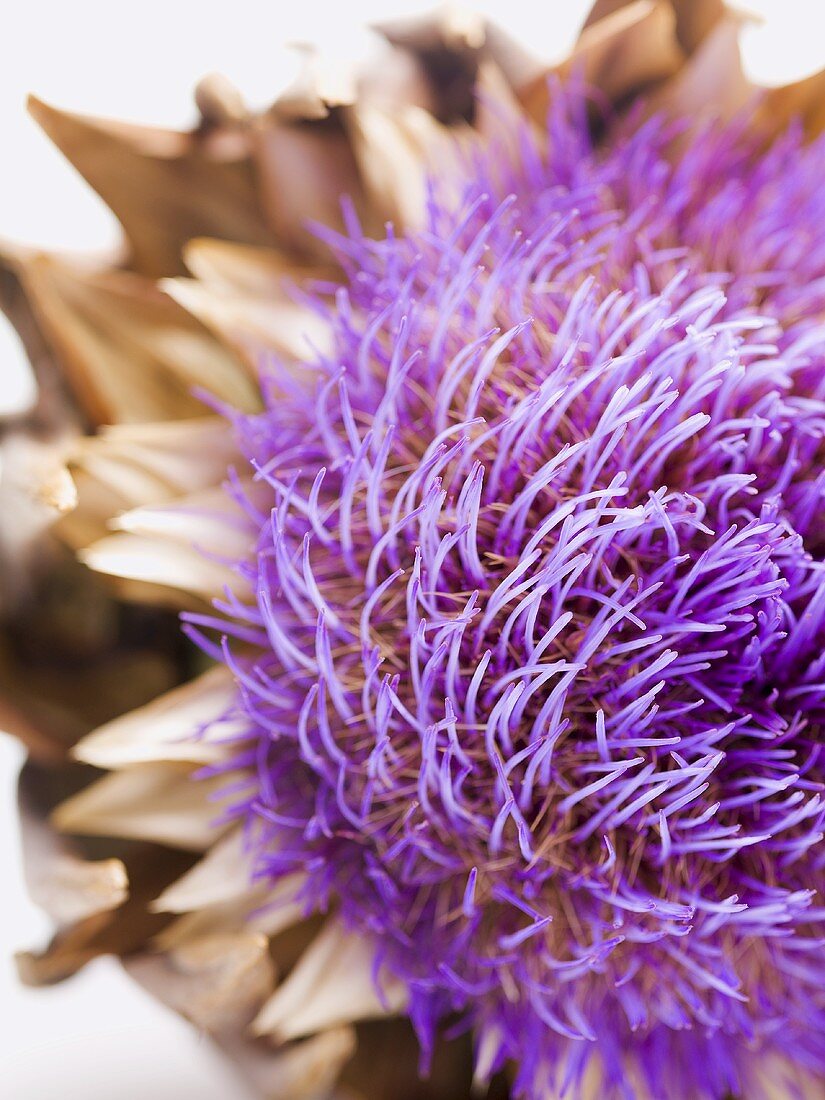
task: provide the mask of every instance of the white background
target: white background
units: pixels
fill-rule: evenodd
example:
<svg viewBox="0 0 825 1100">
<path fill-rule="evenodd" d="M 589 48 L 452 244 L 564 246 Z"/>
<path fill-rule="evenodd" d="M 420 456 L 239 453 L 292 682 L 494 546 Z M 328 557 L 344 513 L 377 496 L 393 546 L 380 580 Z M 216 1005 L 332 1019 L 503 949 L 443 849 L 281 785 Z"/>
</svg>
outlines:
<svg viewBox="0 0 825 1100">
<path fill-rule="evenodd" d="M 111 216 L 25 115 L 24 100 L 30 90 L 52 103 L 76 110 L 169 125 L 187 126 L 193 119 L 191 89 L 201 74 L 218 70 L 230 77 L 252 105 L 266 105 L 294 74 L 295 62 L 285 47 L 291 41 L 319 41 L 330 55 L 352 56 L 370 48 L 371 39 L 362 26 L 370 21 L 429 10 L 432 5 L 414 0 L 270 0 L 266 3 L 243 0 L 143 0 L 139 3 L 116 3 L 111 0 L 20 0 L 4 9 L 0 65 L 0 134 L 4 160 L 0 176 L 0 237 L 56 249 L 97 249 L 115 240 L 117 229 Z M 13 950 L 45 942 L 48 923 L 25 896 L 17 844 L 14 785 L 21 757 L 17 746 L 0 732 L 0 1092 L 5 1100 L 247 1100 L 247 1093 L 200 1036 L 137 989 L 110 960 L 100 960 L 60 988 L 24 991 L 17 983 L 11 958 Z M 771 17 L 767 26 L 750 30 L 746 43 L 748 68 L 768 83 L 806 75 L 825 62 L 825 3 L 821 0 L 749 0 L 748 6 Z M 587 3 L 580 0 L 479 0 L 475 6 L 497 19 L 521 39 L 550 56 L 565 52 Z M 17 341 L 0 316 L 0 414 L 25 407 L 33 393 Z"/>
</svg>

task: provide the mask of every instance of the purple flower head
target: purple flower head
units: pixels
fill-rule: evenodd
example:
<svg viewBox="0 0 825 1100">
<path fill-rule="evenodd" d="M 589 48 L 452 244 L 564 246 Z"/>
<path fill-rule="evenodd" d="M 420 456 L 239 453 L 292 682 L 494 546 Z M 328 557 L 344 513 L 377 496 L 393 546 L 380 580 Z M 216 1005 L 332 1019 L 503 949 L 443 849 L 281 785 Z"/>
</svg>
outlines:
<svg viewBox="0 0 825 1100">
<path fill-rule="evenodd" d="M 825 719 L 825 475 L 822 468 L 825 397 L 825 143 L 807 146 L 793 133 L 765 153 L 731 130 L 710 129 L 686 141 L 675 163 L 664 155 L 674 136 L 657 120 L 615 136 L 603 151 L 591 148 L 582 104 L 571 94 L 556 96 L 545 151 L 526 133 L 517 158 L 501 149 L 476 155 L 460 211 L 431 188 L 426 227 L 414 235 L 366 239 L 355 222 L 332 242 L 347 276 L 340 287 L 320 287 L 312 302 L 333 330 L 333 343 L 296 379 L 277 367 L 267 377 L 265 411 L 235 420 L 240 443 L 271 501 L 271 514 L 258 515 L 256 552 L 239 566 L 256 593 L 252 606 L 221 605 L 246 645 L 224 645 L 249 725 L 233 766 L 250 778 L 231 811 L 248 823 L 260 877 L 274 882 L 308 868 L 307 909 L 337 909 L 347 924 L 376 941 L 380 962 L 404 980 L 425 1057 L 445 1017 L 473 1028 L 481 1077 L 512 1062 L 517 1097 L 578 1096 L 586 1074 L 597 1073 L 599 1097 L 762 1097 L 761 1068 L 788 1063 L 809 1074 L 825 1071 L 825 962 L 822 949 L 822 732 Z"/>
</svg>

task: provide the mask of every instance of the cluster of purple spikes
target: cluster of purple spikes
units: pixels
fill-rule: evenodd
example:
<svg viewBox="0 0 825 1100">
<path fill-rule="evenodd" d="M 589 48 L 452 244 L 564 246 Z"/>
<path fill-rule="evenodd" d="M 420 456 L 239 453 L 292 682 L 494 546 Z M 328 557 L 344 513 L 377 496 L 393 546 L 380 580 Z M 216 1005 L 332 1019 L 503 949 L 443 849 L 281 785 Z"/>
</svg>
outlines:
<svg viewBox="0 0 825 1100">
<path fill-rule="evenodd" d="M 272 881 L 307 871 L 302 897 L 309 911 L 333 909 L 377 945 L 377 963 L 404 979 L 425 1058 L 439 1026 L 472 1027 L 482 1076 L 511 1062 L 517 1097 L 580 1096 L 594 1072 L 598 1097 L 761 1097 L 768 1066 L 783 1095 L 794 1096 L 793 1074 L 825 1072 L 825 958 L 823 954 L 823 725 L 825 721 L 825 322 L 825 148 L 792 133 L 763 153 L 730 128 L 677 137 L 656 119 L 618 133 L 599 151 L 591 147 L 584 102 L 559 92 L 542 142 L 522 133 L 518 157 L 501 149 L 475 155 L 461 212 L 430 191 L 426 229 L 412 236 L 367 240 L 352 218 L 346 235 L 325 234 L 345 271 L 344 286 L 319 286 L 310 301 L 333 329 L 333 345 L 298 376 L 275 365 L 265 376 L 265 412 L 233 419 L 258 489 L 242 498 L 258 542 L 239 568 L 255 600 L 226 596 L 222 656 L 234 671 L 249 730 L 231 765 L 247 777 L 230 813 L 247 822 L 259 877 Z"/>
</svg>

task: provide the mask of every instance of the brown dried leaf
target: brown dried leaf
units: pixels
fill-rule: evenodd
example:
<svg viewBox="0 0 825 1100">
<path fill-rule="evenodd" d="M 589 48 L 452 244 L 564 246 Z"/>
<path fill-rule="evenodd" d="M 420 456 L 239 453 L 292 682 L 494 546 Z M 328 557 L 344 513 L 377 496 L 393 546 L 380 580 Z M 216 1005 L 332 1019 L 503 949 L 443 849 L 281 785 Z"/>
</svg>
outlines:
<svg viewBox="0 0 825 1100">
<path fill-rule="evenodd" d="M 115 529 L 143 537 L 169 540 L 185 547 L 208 548 L 209 554 L 216 555 L 223 560 L 239 560 L 247 557 L 254 538 L 247 515 L 222 486 L 216 486 L 164 503 L 132 509 L 119 515 L 110 525 Z"/>
<path fill-rule="evenodd" d="M 753 88 L 743 73 L 739 45 L 740 19 L 729 15 L 718 22 L 672 80 L 667 81 L 651 95 L 648 106 L 652 110 L 662 109 L 676 116 L 694 118 L 732 119 L 753 97 Z"/>
<path fill-rule="evenodd" d="M 386 63 L 386 72 L 391 75 L 398 67 L 400 57 L 408 56 L 414 65 L 414 75 L 407 73 L 405 81 L 396 81 L 391 98 L 396 105 L 412 105 L 426 110 L 442 123 L 469 122 L 474 114 L 474 88 L 478 63 L 488 38 L 488 25 L 481 15 L 469 9 L 444 5 L 433 13 L 377 23 L 374 28 L 395 48 Z M 368 98 L 380 104 L 384 97 L 376 75 L 367 83 Z"/>
<path fill-rule="evenodd" d="M 676 17 L 676 31 L 678 40 L 688 54 L 695 50 L 713 29 L 715 25 L 730 9 L 726 0 L 669 0 Z M 633 0 L 597 0 L 590 10 L 584 25 L 588 27 L 624 8 L 629 7 Z"/>
<path fill-rule="evenodd" d="M 682 47 L 690 54 L 699 47 L 722 19 L 735 12 L 735 5 L 728 4 L 728 0 L 671 0 L 676 16 L 677 36 Z"/>
<path fill-rule="evenodd" d="M 215 236 L 252 244 L 271 243 L 272 233 L 260 206 L 248 132 L 242 127 L 186 133 L 91 118 L 59 110 L 33 97 L 28 107 L 39 124 L 120 220 L 132 249 L 131 263 L 136 271 L 151 277 L 182 273 L 182 247 L 194 236 Z"/>
<path fill-rule="evenodd" d="M 147 911 L 145 904 L 145 891 L 136 892 L 133 876 L 130 880 L 132 887 L 130 898 L 120 908 L 92 915 L 58 932 L 43 952 L 28 951 L 18 953 L 16 959 L 20 979 L 27 985 L 46 985 L 61 981 L 75 973 L 93 959 L 108 954 L 123 956 L 143 947 L 163 925 L 165 919 Z M 154 849 L 151 858 L 153 872 L 158 883 L 169 875 L 169 862 L 173 857 L 171 853 L 158 855 L 159 849 Z M 181 858 L 179 854 L 174 859 L 178 874 L 181 868 Z"/>
<path fill-rule="evenodd" d="M 407 990 L 397 979 L 385 975 L 381 981 L 383 997 L 377 994 L 374 949 L 367 938 L 345 932 L 338 922 L 329 918 L 322 931 L 304 953 L 293 970 L 262 1008 L 253 1025 L 257 1035 L 267 1034 L 282 1042 L 308 1035 L 337 1025 L 394 1014 L 402 1009 L 407 999 Z"/>
<path fill-rule="evenodd" d="M 765 91 L 757 107 L 756 122 L 771 136 L 781 133 L 793 119 L 801 119 L 808 137 L 815 138 L 825 130 L 825 69 L 795 83 Z"/>
<path fill-rule="evenodd" d="M 31 302 L 81 404 L 93 422 L 142 422 L 203 415 L 204 405 L 192 395 L 192 387 L 198 385 L 241 407 L 254 408 L 257 401 L 256 389 L 239 362 L 209 335 L 205 327 L 146 280 L 126 272 L 86 270 L 54 257 L 33 255 L 20 265 L 20 277 Z"/>
<path fill-rule="evenodd" d="M 278 98 L 272 109 L 274 114 L 285 120 L 309 121 L 327 118 L 331 109 L 352 104 L 357 98 L 355 69 L 353 65 L 324 58 L 313 45 L 301 43 L 293 47 L 301 55 L 301 67 L 297 78 Z"/>
<path fill-rule="evenodd" d="M 314 355 L 313 348 L 324 349 L 330 344 L 329 330 L 317 314 L 291 301 L 282 294 L 253 296 L 239 291 L 229 294 L 223 289 L 216 290 L 194 279 L 163 280 L 162 288 L 173 299 L 211 330 L 245 361 L 252 372 L 260 365 L 262 355 L 275 352 L 299 362 Z"/>
<path fill-rule="evenodd" d="M 0 690 L 8 720 L 6 728 L 24 738 L 32 754 L 42 761 L 62 759 L 78 738 L 93 728 L 171 688 L 189 668 L 189 658 L 182 652 L 179 622 L 169 613 L 118 605 L 106 594 L 101 580 L 73 559 L 65 549 L 53 544 L 30 557 L 31 572 L 25 585 L 21 584 L 18 603 L 8 609 L 0 639 Z"/>
<path fill-rule="evenodd" d="M 185 492 L 195 491 L 219 484 L 238 457 L 231 431 L 225 421 L 215 416 L 145 424 L 107 426 L 97 436 L 81 438 L 70 450 L 69 462 L 78 498 L 77 508 L 60 522 L 56 533 L 76 549 L 86 546 L 109 532 L 113 517 L 139 506 L 168 502 Z"/>
<path fill-rule="evenodd" d="M 76 404 L 56 366 L 53 351 L 42 331 L 20 279 L 20 266 L 28 252 L 24 249 L 0 241 L 0 307 L 16 331 L 27 354 L 37 386 L 36 406 L 17 427 L 42 437 L 47 436 L 59 439 L 74 434 L 81 426 Z"/>
<path fill-rule="evenodd" d="M 220 886 L 208 867 L 207 872 L 197 875 L 197 882 L 190 887 L 187 876 L 179 883 L 173 883 L 152 905 L 156 911 L 175 911 L 186 907 L 187 900 L 194 894 L 190 910 L 168 925 L 158 938 L 158 946 L 166 950 L 204 935 L 234 931 L 243 928 L 262 933 L 273 939 L 298 928 L 301 933 L 309 926 L 304 905 L 296 900 L 306 883 L 306 876 L 298 872 L 274 884 L 263 882 L 252 883 L 248 877 L 243 885 L 236 872 L 228 882 L 222 901 Z M 208 863 L 211 853 L 192 870 L 196 872 Z M 215 900 L 206 901 L 207 894 Z M 250 865 L 245 861 L 244 870 Z M 302 942 L 301 951 L 307 945 Z"/>
<path fill-rule="evenodd" d="M 137 765 L 106 775 L 61 804 L 51 817 L 56 827 L 70 833 L 144 840 L 189 851 L 206 851 L 222 834 L 226 828 L 216 823 L 220 807 L 214 799 L 222 787 L 221 779 L 195 778 L 190 765 L 173 762 L 155 763 Z"/>
<path fill-rule="evenodd" d="M 20 823 L 24 874 L 29 895 L 60 927 L 120 907 L 128 898 L 128 878 L 124 864 L 120 859 L 89 860 L 80 858 L 72 849 L 68 839 L 60 835 L 46 822 L 34 800 L 26 794 L 26 783 L 20 783 Z"/>
<path fill-rule="evenodd" d="M 611 102 L 617 103 L 678 72 L 684 60 L 684 53 L 677 39 L 675 13 L 668 0 L 635 0 L 585 27 L 570 57 L 561 64 L 548 70 L 520 91 L 519 97 L 530 115 L 539 125 L 543 125 L 548 105 L 548 76 L 552 73 L 563 79 L 575 73 L 589 86 L 598 90 Z"/>
<path fill-rule="evenodd" d="M 0 608 L 15 603 L 15 593 L 19 593 L 21 580 L 30 570 L 35 549 L 55 520 L 73 510 L 77 502 L 76 488 L 66 467 L 67 440 L 58 438 L 44 440 L 24 431 L 13 431 L 0 438 L 0 517 L 14 517 L 14 522 L 0 525 Z"/>
<path fill-rule="evenodd" d="M 96 572 L 132 582 L 124 586 L 118 585 L 114 589 L 123 593 L 125 598 L 151 603 L 160 598 L 164 606 L 187 608 L 192 606 L 191 596 L 207 602 L 222 595 L 227 585 L 241 595 L 243 586 L 236 573 L 227 566 L 207 558 L 192 546 L 156 537 L 151 537 L 121 532 L 98 540 L 79 553 L 79 559 Z"/>
<path fill-rule="evenodd" d="M 243 830 L 238 828 L 223 838 L 197 863 L 179 880 L 171 885 L 153 904 L 153 909 L 160 912 L 183 913 L 233 901 L 244 897 L 249 893 L 252 880 L 252 870 L 246 848 Z"/>
<path fill-rule="evenodd" d="M 188 243 L 184 251 L 184 258 L 188 269 L 199 281 L 217 292 L 279 299 L 283 297 L 285 285 L 291 281 L 300 281 L 317 273 L 318 268 L 301 265 L 282 252 L 271 248 L 257 248 L 209 238 L 199 238 Z"/>
<path fill-rule="evenodd" d="M 266 936 L 249 932 L 207 936 L 163 953 L 146 953 L 123 960 L 127 972 L 161 1001 L 199 1027 L 211 1033 L 235 1033 L 246 1027 L 274 986 L 275 974 Z"/>
<path fill-rule="evenodd" d="M 425 185 L 428 171 L 438 164 L 440 195 L 447 196 L 452 185 L 459 194 L 461 175 L 458 164 L 461 147 L 479 139 L 468 125 L 457 125 L 448 130 L 423 109 L 409 106 L 392 110 L 361 104 L 346 113 L 354 151 L 372 208 L 383 224 L 388 220 L 401 229 L 416 229 L 422 226 L 425 209 Z"/>
<path fill-rule="evenodd" d="M 58 904 L 55 917 L 67 920 L 44 951 L 20 953 L 18 963 L 22 979 L 31 984 L 47 984 L 67 977 L 101 953 L 121 955 L 141 948 L 163 928 L 166 918 L 149 912 L 147 902 L 191 865 L 191 856 L 149 844 L 108 840 L 104 846 L 93 840 L 73 841 L 52 829 L 46 819 L 51 808 L 79 785 L 89 780 L 85 768 L 45 768 L 28 764 L 21 770 L 20 799 L 24 812 L 26 857 L 33 861 L 27 869 L 39 891 L 36 899 Z M 47 879 L 50 869 L 70 858 L 76 870 L 62 880 L 60 892 Z M 86 872 L 76 873 L 77 864 L 82 861 L 93 869 L 91 880 Z M 105 852 L 108 857 L 103 863 L 87 862 Z"/>
<path fill-rule="evenodd" d="M 342 1068 L 354 1052 L 356 1043 L 355 1031 L 347 1026 L 326 1031 L 302 1042 L 292 1044 L 275 1051 L 262 1040 L 253 1040 L 238 1036 L 219 1036 L 220 1044 L 245 1077 L 264 1100 L 345 1100 L 344 1094 L 338 1092 L 335 1086 Z"/>
<path fill-rule="evenodd" d="M 226 753 L 220 741 L 239 732 L 238 720 L 222 720 L 235 709 L 237 692 L 230 672 L 220 665 L 198 677 L 154 699 L 143 707 L 116 718 L 83 738 L 74 749 L 73 755 L 79 760 L 97 767 L 111 769 L 159 762 L 182 761 L 194 764 L 208 764 L 218 760 Z"/>
<path fill-rule="evenodd" d="M 338 228 L 342 225 L 341 196 L 349 196 L 367 219 L 370 212 L 364 201 L 362 182 L 348 136 L 342 124 L 342 109 L 335 109 L 325 118 L 317 121 L 283 122 L 275 110 L 257 120 L 250 132 L 260 183 L 260 201 L 278 244 L 306 261 L 329 263 L 328 248 L 310 231 L 309 224 L 315 222 Z"/>
</svg>

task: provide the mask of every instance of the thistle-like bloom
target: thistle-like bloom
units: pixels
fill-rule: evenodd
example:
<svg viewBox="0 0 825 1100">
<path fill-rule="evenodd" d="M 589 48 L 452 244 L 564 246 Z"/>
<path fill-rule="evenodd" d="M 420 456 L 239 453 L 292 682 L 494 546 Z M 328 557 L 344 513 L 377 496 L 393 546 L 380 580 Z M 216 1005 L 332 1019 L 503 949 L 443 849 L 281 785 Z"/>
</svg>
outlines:
<svg viewBox="0 0 825 1100">
<path fill-rule="evenodd" d="M 269 1096 L 326 1097 L 353 1049 L 354 1023 L 368 1053 L 344 1081 L 372 1100 L 425 1090 L 404 1037 L 413 1028 L 434 1095 L 455 1100 L 470 1087 L 463 1056 L 471 1048 L 476 1087 L 521 1098 L 759 1099 L 814 1091 L 825 1070 L 822 824 L 825 610 L 825 445 L 825 146 L 791 130 L 770 147 L 747 124 L 695 126 L 684 109 L 710 71 L 724 111 L 742 102 L 735 68 L 717 62 L 734 26 L 717 4 L 599 5 L 577 52 L 593 101 L 563 81 L 529 80 L 492 33 L 389 31 L 419 61 L 414 110 L 363 99 L 302 107 L 333 111 L 323 122 L 292 121 L 291 106 L 254 121 L 220 87 L 200 96 L 207 111 L 197 137 L 176 143 L 141 138 L 136 166 L 151 165 L 151 149 L 178 150 L 151 168 L 169 208 L 192 155 L 221 201 L 196 204 L 194 227 L 276 247 L 276 254 L 207 241 L 186 248 L 194 280 L 162 283 L 177 305 L 135 274 L 75 275 L 48 260 L 24 264 L 25 282 L 94 417 L 191 416 L 201 398 L 221 416 L 117 427 L 80 446 L 73 468 L 80 504 L 62 528 L 92 568 L 127 580 L 126 595 L 185 599 L 184 630 L 216 665 L 201 677 L 80 741 L 75 756 L 112 771 L 58 809 L 61 828 L 207 853 L 191 868 L 181 853 L 105 848 L 126 862 L 61 864 L 59 910 L 88 918 L 29 965 L 41 981 L 114 944 L 136 976 L 240 1056 Z M 187 223 L 141 238 L 132 196 L 99 156 L 90 167 L 120 206 L 137 272 L 174 275 Z M 307 198 L 277 172 L 290 150 L 324 159 Z M 643 88 L 654 92 L 630 122 L 609 109 Z M 313 208 L 313 237 L 278 202 Z M 349 189 L 355 198 L 335 230 L 331 199 Z M 253 1030 L 282 1044 L 274 1057 L 246 1037 Z M 418 184 L 422 155 L 431 173 L 425 192 Z M 394 1016 L 383 1033 L 360 1022 Z M 789 106 L 780 95 L 762 122 Z"/>
<path fill-rule="evenodd" d="M 811 1073 L 825 1070 L 821 888 L 825 609 L 823 533 L 825 386 L 823 142 L 806 149 L 792 134 L 763 156 L 729 130 L 695 135 L 672 166 L 663 155 L 670 134 L 655 120 L 593 152 L 583 102 L 556 94 L 546 157 L 524 136 L 515 159 L 494 149 L 475 159 L 460 214 L 433 191 L 423 232 L 371 241 L 354 224 L 332 242 L 348 281 L 318 288 L 314 304 L 333 334 L 297 379 L 274 364 L 264 374 L 265 411 L 233 418 L 238 441 L 259 485 L 239 497 L 256 532 L 255 553 L 237 566 L 253 595 L 217 601 L 227 621 L 189 615 L 190 630 L 231 669 L 238 688 L 237 754 L 212 771 L 232 774 L 236 794 L 228 816 L 244 820 L 256 877 L 276 886 L 300 873 L 295 899 L 312 912 L 337 908 L 345 925 L 376 944 L 376 971 L 390 975 L 389 1000 L 401 993 L 426 1057 L 446 1017 L 474 1030 L 480 1078 L 511 1062 L 516 1096 L 580 1095 L 592 1061 L 600 1096 L 766 1096 L 759 1078 L 770 1057 Z M 201 630 L 224 633 L 222 652 Z"/>
</svg>

